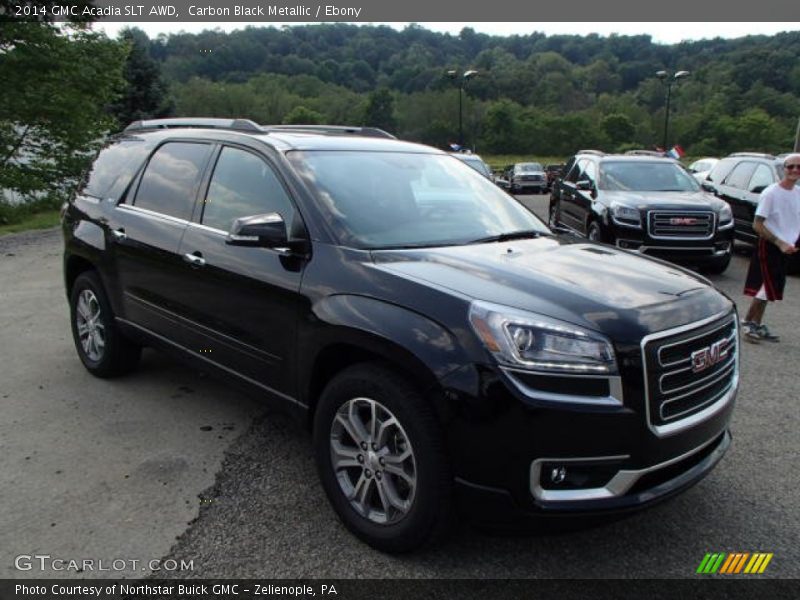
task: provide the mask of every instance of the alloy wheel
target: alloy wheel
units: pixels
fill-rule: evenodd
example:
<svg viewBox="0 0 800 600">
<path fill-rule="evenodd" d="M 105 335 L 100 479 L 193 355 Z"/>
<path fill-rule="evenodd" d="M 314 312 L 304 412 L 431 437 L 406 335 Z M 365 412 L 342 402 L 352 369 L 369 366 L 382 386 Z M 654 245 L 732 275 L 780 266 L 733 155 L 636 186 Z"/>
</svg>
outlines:
<svg viewBox="0 0 800 600">
<path fill-rule="evenodd" d="M 77 330 L 81 346 L 86 357 L 93 362 L 99 362 L 103 357 L 106 344 L 105 326 L 102 320 L 102 312 L 100 304 L 94 292 L 89 289 L 85 289 L 80 292 L 76 308 L 75 315 Z"/>
<path fill-rule="evenodd" d="M 340 488 L 354 510 L 373 523 L 387 525 L 399 522 L 407 515 L 413 505 L 417 484 L 417 472 L 414 452 L 407 434 L 395 415 L 379 402 L 368 398 L 361 397 L 348 400 L 339 408 L 331 425 L 330 438 L 330 456 L 334 472 Z"/>
</svg>

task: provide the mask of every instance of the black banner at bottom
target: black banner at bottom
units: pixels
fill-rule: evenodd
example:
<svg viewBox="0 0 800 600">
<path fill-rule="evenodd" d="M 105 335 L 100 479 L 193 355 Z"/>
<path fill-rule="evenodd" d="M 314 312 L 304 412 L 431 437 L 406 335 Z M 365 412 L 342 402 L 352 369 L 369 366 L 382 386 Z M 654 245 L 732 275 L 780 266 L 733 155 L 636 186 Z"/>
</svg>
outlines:
<svg viewBox="0 0 800 600">
<path fill-rule="evenodd" d="M 673 600 L 700 599 L 800 599 L 800 580 L 781 580 L 709 577 L 687 580 L 556 580 L 552 579 L 510 580 L 345 580 L 341 579 L 295 580 L 204 580 L 114 580 L 95 579 L 73 580 L 0 580 L 0 599 L 7 600 L 261 600 L 331 599 L 340 600 L 409 600 L 420 599 L 431 600 L 455 598 L 520 599 L 524 598 L 569 600 L 573 598 L 610 599 L 633 598 L 647 600 L 666 598 Z"/>
</svg>

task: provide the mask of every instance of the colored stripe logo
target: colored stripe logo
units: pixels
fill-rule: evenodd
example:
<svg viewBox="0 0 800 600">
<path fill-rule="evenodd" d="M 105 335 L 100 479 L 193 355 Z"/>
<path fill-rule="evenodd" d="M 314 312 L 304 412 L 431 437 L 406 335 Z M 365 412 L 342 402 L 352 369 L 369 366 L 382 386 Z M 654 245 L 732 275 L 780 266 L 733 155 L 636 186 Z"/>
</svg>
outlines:
<svg viewBox="0 0 800 600">
<path fill-rule="evenodd" d="M 764 573 L 773 556 L 773 553 L 744 553 L 707 553 L 696 570 L 697 574 L 759 574 Z"/>
</svg>

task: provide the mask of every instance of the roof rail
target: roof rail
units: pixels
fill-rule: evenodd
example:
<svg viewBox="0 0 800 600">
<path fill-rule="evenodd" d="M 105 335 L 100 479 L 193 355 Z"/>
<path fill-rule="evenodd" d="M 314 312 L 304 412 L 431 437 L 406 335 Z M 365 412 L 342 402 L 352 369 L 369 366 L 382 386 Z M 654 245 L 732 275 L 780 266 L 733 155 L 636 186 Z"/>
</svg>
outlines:
<svg viewBox="0 0 800 600">
<path fill-rule="evenodd" d="M 624 152 L 624 155 L 633 156 L 643 156 L 664 157 L 666 153 L 659 151 L 643 149 L 635 149 Z"/>
<path fill-rule="evenodd" d="M 767 153 L 749 152 L 736 152 L 738 153 L 733 153 L 728 156 L 731 157 L 748 157 L 770 159 L 775 159 L 776 157 L 772 155 Z"/>
<path fill-rule="evenodd" d="M 131 123 L 126 127 L 124 131 L 133 131 L 149 129 L 188 128 L 200 128 L 225 129 L 255 133 L 264 133 L 263 128 L 253 121 L 246 119 L 197 118 L 167 118 L 163 119 L 139 120 Z"/>
<path fill-rule="evenodd" d="M 354 135 L 368 137 L 374 137 L 392 139 L 397 139 L 395 136 L 381 129 L 372 127 L 348 126 L 324 125 L 267 125 L 262 129 L 267 132 L 289 132 L 312 133 L 335 135 Z"/>
</svg>

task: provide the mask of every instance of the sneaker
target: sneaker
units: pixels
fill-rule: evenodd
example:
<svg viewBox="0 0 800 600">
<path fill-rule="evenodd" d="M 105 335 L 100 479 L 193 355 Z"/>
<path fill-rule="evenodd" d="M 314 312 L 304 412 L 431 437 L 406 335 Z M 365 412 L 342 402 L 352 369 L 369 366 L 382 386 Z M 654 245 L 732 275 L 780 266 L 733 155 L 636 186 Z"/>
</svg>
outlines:
<svg viewBox="0 0 800 600">
<path fill-rule="evenodd" d="M 758 333 L 762 339 L 771 342 L 780 342 L 780 336 L 772 334 L 769 329 L 765 324 L 756 326 Z"/>
<path fill-rule="evenodd" d="M 742 326 L 742 337 L 744 341 L 757 344 L 763 339 L 761 333 L 760 326 L 755 323 L 751 322 L 745 322 Z"/>
</svg>

